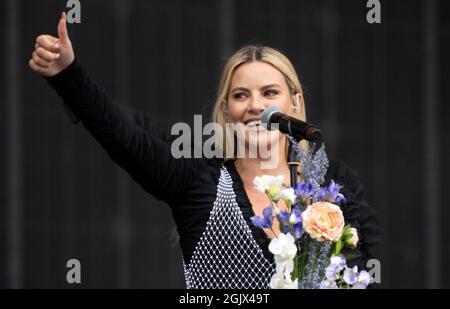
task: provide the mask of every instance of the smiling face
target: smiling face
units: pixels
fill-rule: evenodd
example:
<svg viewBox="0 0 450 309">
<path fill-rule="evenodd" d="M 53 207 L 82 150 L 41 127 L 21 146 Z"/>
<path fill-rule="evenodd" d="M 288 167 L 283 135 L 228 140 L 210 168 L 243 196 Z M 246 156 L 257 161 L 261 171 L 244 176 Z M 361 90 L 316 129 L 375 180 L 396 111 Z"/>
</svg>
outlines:
<svg viewBox="0 0 450 309">
<path fill-rule="evenodd" d="M 261 122 L 262 112 L 267 108 L 271 106 L 277 106 L 285 113 L 295 116 L 294 107 L 294 98 L 282 73 L 270 64 L 260 61 L 251 62 L 243 64 L 235 70 L 231 80 L 230 90 L 227 99 L 227 103 L 226 110 L 228 114 L 227 122 L 232 122 L 236 124 L 236 133 L 238 140 L 245 142 L 246 148 L 251 147 L 267 147 L 265 149 L 273 149 L 274 146 L 279 146 L 284 137 L 279 131 L 266 131 Z"/>
</svg>

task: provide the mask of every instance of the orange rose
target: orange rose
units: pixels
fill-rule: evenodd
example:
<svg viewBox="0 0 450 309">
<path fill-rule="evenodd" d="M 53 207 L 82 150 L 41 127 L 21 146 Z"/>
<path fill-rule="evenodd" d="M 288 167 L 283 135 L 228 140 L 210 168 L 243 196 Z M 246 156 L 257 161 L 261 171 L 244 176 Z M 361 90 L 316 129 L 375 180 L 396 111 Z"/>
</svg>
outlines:
<svg viewBox="0 0 450 309">
<path fill-rule="evenodd" d="M 341 237 L 344 226 L 344 217 L 340 208 L 336 205 L 326 202 L 319 202 L 311 205 L 302 213 L 303 229 L 314 239 L 320 241 L 326 241 L 335 242 Z"/>
</svg>

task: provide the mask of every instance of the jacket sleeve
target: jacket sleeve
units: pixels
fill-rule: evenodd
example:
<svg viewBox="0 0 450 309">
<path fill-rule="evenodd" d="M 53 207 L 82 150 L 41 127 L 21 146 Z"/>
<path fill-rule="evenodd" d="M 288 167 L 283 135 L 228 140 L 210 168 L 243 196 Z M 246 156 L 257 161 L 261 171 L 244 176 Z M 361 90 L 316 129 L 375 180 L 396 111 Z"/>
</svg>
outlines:
<svg viewBox="0 0 450 309">
<path fill-rule="evenodd" d="M 341 206 L 345 219 L 346 223 L 357 229 L 359 237 L 359 242 L 356 249 L 346 249 L 347 253 L 360 255 L 358 258 L 348 263 L 351 266 L 357 265 L 359 269 L 367 269 L 367 262 L 371 259 L 379 259 L 376 248 L 380 243 L 380 231 L 378 222 L 374 210 L 369 205 L 364 194 L 365 189 L 356 171 L 350 167 L 342 160 L 335 160 L 330 162 L 328 177 L 328 182 L 332 179 L 342 186 L 341 193 L 347 198 L 347 203 Z"/>
<path fill-rule="evenodd" d="M 47 79 L 50 84 L 77 118 L 81 120 L 83 125 L 100 144 L 112 160 L 128 172 L 128 174 L 148 192 L 157 198 L 170 203 L 183 197 L 196 175 L 198 168 L 199 161 L 187 158 L 175 159 L 171 153 L 171 145 L 167 139 L 161 138 L 165 136 L 145 113 L 139 113 L 135 111 L 122 109 L 105 94 L 85 73 L 79 61 L 75 59 L 71 65 L 58 74 Z"/>
</svg>

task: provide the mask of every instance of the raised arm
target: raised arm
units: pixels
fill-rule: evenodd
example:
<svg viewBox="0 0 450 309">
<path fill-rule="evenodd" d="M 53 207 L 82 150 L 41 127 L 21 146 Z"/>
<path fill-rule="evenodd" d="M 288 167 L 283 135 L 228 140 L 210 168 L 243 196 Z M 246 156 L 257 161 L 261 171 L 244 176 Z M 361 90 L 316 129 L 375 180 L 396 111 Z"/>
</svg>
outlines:
<svg viewBox="0 0 450 309">
<path fill-rule="evenodd" d="M 87 76 L 80 63 L 75 57 L 67 32 L 65 15 L 63 14 L 58 25 L 58 38 L 47 35 L 38 36 L 33 56 L 29 63 L 31 69 L 40 75 L 46 77 L 48 81 L 83 124 L 102 146 L 113 160 L 128 172 L 145 190 L 160 199 L 170 202 L 182 197 L 192 183 L 200 161 L 189 159 L 173 159 L 170 149 L 171 145 L 161 137 L 160 132 L 148 124 L 143 128 L 132 111 L 124 112 Z"/>
</svg>

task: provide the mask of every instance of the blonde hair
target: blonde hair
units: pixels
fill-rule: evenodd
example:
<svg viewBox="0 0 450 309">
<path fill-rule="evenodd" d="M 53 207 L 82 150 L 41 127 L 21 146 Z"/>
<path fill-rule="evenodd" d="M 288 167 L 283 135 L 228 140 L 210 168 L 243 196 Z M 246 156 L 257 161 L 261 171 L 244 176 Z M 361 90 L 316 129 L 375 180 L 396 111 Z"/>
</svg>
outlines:
<svg viewBox="0 0 450 309">
<path fill-rule="evenodd" d="M 284 77 L 287 83 L 291 95 L 300 94 L 301 100 L 297 102 L 300 112 L 295 115 L 300 119 L 306 122 L 306 116 L 305 105 L 303 97 L 303 90 L 297 74 L 294 67 L 287 57 L 280 52 L 272 48 L 266 46 L 248 45 L 241 48 L 230 57 L 226 63 L 220 80 L 215 103 L 212 112 L 212 122 L 219 124 L 223 129 L 224 134 L 222 140 L 216 141 L 223 152 L 225 160 L 233 159 L 227 156 L 227 145 L 231 144 L 229 139 L 234 138 L 234 136 L 228 136 L 224 126 L 226 122 L 221 107 L 227 100 L 230 88 L 231 80 L 234 72 L 240 65 L 257 61 L 268 63 L 278 70 Z M 299 143 L 300 147 L 307 151 L 308 147 L 308 142 L 304 140 Z"/>
</svg>

